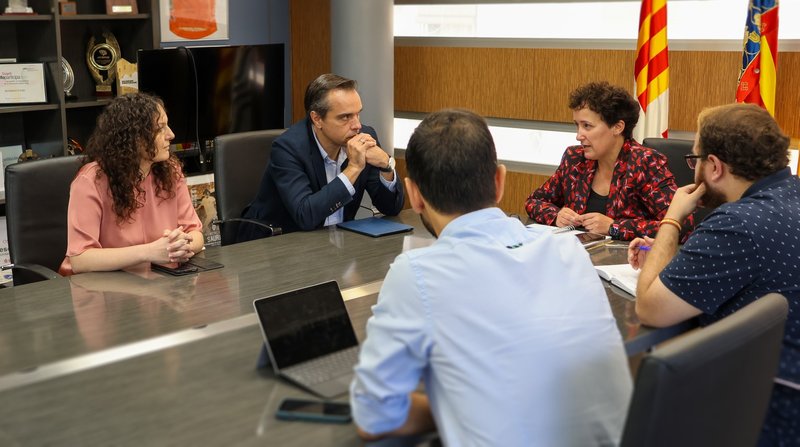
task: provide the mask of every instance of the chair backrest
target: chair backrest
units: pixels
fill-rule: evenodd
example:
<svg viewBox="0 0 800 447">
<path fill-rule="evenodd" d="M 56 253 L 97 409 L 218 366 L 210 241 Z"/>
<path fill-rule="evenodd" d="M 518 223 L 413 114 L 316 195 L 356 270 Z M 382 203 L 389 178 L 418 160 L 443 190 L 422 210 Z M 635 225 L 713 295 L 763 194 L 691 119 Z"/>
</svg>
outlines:
<svg viewBox="0 0 800 447">
<path fill-rule="evenodd" d="M 647 138 L 643 140 L 642 145 L 656 150 L 667 157 L 668 167 L 675 177 L 676 182 L 679 187 L 694 183 L 694 171 L 689 168 L 683 156 L 692 152 L 693 140 L 654 138 Z"/>
<path fill-rule="evenodd" d="M 752 446 L 756 445 L 765 415 L 778 365 L 788 307 L 786 299 L 780 294 L 769 294 L 716 323 L 688 334 L 664 345 L 645 357 L 640 365 L 622 439 L 621 446 Z"/>
<path fill-rule="evenodd" d="M 642 145 L 656 150 L 663 154 L 667 157 L 668 167 L 674 176 L 678 187 L 694 183 L 694 171 L 687 165 L 684 155 L 691 153 L 694 142 L 692 140 L 653 138 L 647 138 L 643 140 Z M 695 227 L 713 210 L 708 208 L 699 208 L 694 212 L 695 220 Z"/>
<path fill-rule="evenodd" d="M 70 185 L 81 165 L 81 156 L 67 156 L 12 164 L 5 168 L 5 187 L 8 240 L 11 262 L 15 264 L 38 264 L 57 272 L 65 256 L 67 244 L 67 213 L 69 201 Z M 20 284 L 15 271 L 14 284 Z"/>
<path fill-rule="evenodd" d="M 284 129 L 267 130 L 246 132 L 223 135 L 215 138 L 215 151 L 214 170 L 215 194 L 218 219 L 225 221 L 232 218 L 239 218 L 243 210 L 256 196 L 263 175 L 269 161 L 273 141 L 284 132 Z M 221 225 L 221 245 L 228 245 L 235 242 L 238 229 L 238 223 L 232 222 Z"/>
</svg>

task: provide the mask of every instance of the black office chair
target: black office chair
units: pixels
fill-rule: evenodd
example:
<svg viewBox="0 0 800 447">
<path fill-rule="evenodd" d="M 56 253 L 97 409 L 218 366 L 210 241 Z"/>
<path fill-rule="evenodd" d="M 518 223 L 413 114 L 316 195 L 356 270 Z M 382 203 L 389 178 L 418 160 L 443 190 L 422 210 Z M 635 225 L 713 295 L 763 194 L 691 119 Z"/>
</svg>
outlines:
<svg viewBox="0 0 800 447">
<path fill-rule="evenodd" d="M 642 143 L 643 146 L 654 149 L 663 154 L 667 157 L 668 168 L 673 174 L 678 187 L 694 183 L 694 171 L 688 165 L 683 155 L 692 153 L 692 148 L 694 143 L 692 140 L 653 138 L 646 138 Z M 695 226 L 699 224 L 712 210 L 707 208 L 699 208 L 694 212 L 695 220 Z"/>
<path fill-rule="evenodd" d="M 221 246 L 229 245 L 236 242 L 239 225 L 244 224 L 257 225 L 268 229 L 271 235 L 277 235 L 281 233 L 280 229 L 255 220 L 240 218 L 242 211 L 256 196 L 262 176 L 269 161 L 271 147 L 274 140 L 283 133 L 285 129 L 277 129 L 236 133 L 215 137 L 215 152 L 214 173 L 217 219 L 213 223 L 220 226 Z"/>
<path fill-rule="evenodd" d="M 769 294 L 727 317 L 709 326 L 688 334 L 664 345 L 645 357 L 640 365 L 621 442 L 621 447 L 642 446 L 724 446 L 728 447 L 756 445 L 766 412 L 778 364 L 788 307 L 786 299 L 780 294 Z"/>
<path fill-rule="evenodd" d="M 68 156 L 13 164 L 5 167 L 5 182 L 7 227 L 13 282 L 15 286 L 59 277 L 57 271 L 65 256 L 67 245 L 67 215 L 70 185 L 81 165 L 81 156 Z"/>
<path fill-rule="evenodd" d="M 643 146 L 654 149 L 663 154 L 667 157 L 668 167 L 675 177 L 676 182 L 679 187 L 694 183 L 694 171 L 690 169 L 685 160 L 684 155 L 692 153 L 693 141 L 691 140 L 654 138 L 646 138 L 642 143 Z"/>
</svg>

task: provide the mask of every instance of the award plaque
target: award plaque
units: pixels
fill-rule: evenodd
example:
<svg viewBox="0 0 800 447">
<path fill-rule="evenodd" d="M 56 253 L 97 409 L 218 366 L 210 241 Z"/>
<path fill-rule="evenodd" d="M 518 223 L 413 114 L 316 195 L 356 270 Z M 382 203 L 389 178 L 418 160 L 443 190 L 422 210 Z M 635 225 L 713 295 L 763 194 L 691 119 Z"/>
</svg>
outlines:
<svg viewBox="0 0 800 447">
<path fill-rule="evenodd" d="M 115 80 L 116 74 L 115 66 L 120 57 L 121 51 L 118 42 L 112 33 L 105 29 L 102 33 L 102 38 L 91 37 L 87 46 L 86 61 L 90 72 L 96 83 L 96 96 L 112 96 L 112 86 Z"/>
<path fill-rule="evenodd" d="M 106 0 L 106 10 L 107 14 L 138 14 L 138 6 L 136 0 Z"/>
<path fill-rule="evenodd" d="M 72 95 L 71 91 L 74 86 L 75 77 L 74 76 L 74 72 L 71 66 L 65 58 L 61 57 L 62 80 L 63 84 L 63 89 L 65 97 L 65 100 L 72 100 L 76 99 L 76 96 Z"/>
</svg>

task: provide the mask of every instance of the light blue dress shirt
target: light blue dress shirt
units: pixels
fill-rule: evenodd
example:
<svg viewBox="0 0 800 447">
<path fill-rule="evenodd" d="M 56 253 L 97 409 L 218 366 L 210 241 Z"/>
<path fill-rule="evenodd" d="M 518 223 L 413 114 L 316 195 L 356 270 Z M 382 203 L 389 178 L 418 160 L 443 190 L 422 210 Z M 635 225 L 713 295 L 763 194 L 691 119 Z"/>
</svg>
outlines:
<svg viewBox="0 0 800 447">
<path fill-rule="evenodd" d="M 434 245 L 400 254 L 391 266 L 367 326 L 367 338 L 362 347 L 351 390 L 351 402 L 356 423 L 367 432 L 375 434 L 394 430 L 405 422 L 410 404 L 408 396 L 423 379 L 440 436 L 448 446 L 585 446 L 618 444 L 633 386 L 622 341 L 602 285 L 585 250 L 573 235 L 552 235 L 549 229 L 527 228 L 495 207 L 466 214 L 448 223 Z"/>
<path fill-rule="evenodd" d="M 316 136 L 316 132 L 312 132 L 316 143 L 321 154 L 326 173 L 326 180 L 329 184 L 334 178 L 339 177 L 352 197 L 355 193 L 355 189 L 347 176 L 342 172 L 341 168 L 344 162 L 347 158 L 346 150 L 340 148 L 337 160 L 332 160 L 322 146 Z M 341 207 L 325 219 L 324 226 L 334 225 L 343 221 L 343 216 L 344 208 Z M 397 179 L 396 171 L 394 177 L 391 182 L 385 180 L 383 176 L 379 176 L 382 184 L 394 193 Z"/>
</svg>

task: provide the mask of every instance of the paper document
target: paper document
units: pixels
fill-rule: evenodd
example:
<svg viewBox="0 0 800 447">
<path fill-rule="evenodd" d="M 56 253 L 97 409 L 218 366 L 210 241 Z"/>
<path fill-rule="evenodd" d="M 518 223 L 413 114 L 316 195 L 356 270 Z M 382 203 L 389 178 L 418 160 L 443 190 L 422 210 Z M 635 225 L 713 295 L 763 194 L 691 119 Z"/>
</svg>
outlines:
<svg viewBox="0 0 800 447">
<path fill-rule="evenodd" d="M 636 287 L 639 275 L 639 271 L 632 268 L 630 264 L 620 264 L 599 266 L 595 266 L 599 276 L 625 291 L 635 297 L 636 295 Z"/>
</svg>

